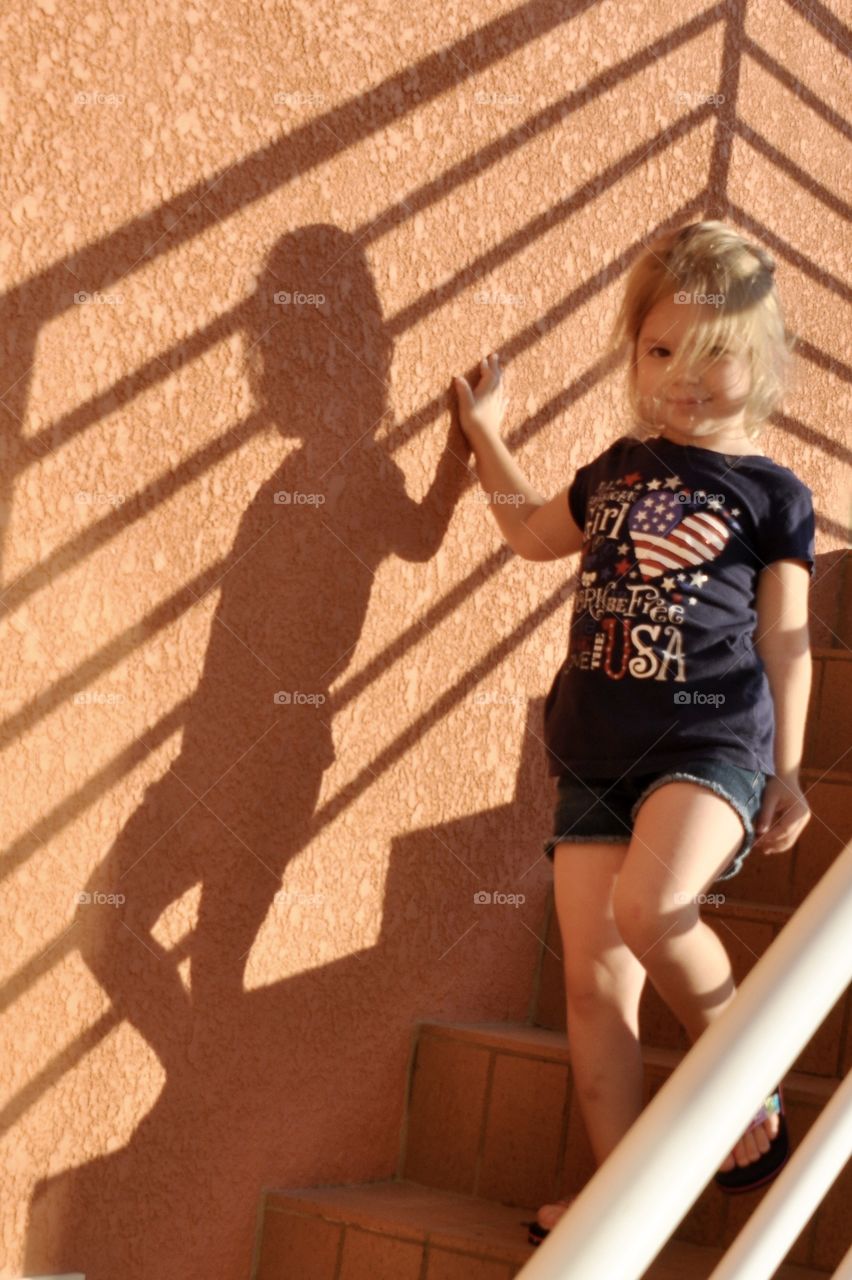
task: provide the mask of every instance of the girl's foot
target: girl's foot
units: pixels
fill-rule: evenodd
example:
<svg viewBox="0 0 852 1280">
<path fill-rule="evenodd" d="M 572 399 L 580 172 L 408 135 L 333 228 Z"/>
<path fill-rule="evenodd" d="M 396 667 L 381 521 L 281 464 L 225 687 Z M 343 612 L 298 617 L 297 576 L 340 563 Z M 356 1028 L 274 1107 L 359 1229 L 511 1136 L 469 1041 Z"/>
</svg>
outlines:
<svg viewBox="0 0 852 1280">
<path fill-rule="evenodd" d="M 790 1144 L 782 1088 L 780 1084 L 766 1099 L 741 1138 L 714 1176 L 715 1183 L 721 1190 L 731 1193 L 751 1191 L 763 1186 L 774 1179 L 785 1165 L 790 1153 Z"/>
<path fill-rule="evenodd" d="M 727 1172 L 736 1167 L 744 1167 L 755 1161 L 770 1149 L 771 1140 L 776 1137 L 780 1124 L 780 1116 L 774 1112 L 759 1126 L 746 1132 L 726 1159 L 719 1168 L 719 1172 Z"/>
<path fill-rule="evenodd" d="M 781 1125 L 781 1116 L 778 1111 L 764 1109 L 764 1119 L 746 1131 L 733 1150 L 720 1167 L 719 1172 L 726 1173 L 735 1168 L 747 1168 L 771 1149 L 772 1142 L 778 1137 Z M 538 1244 L 558 1222 L 576 1198 L 576 1194 L 571 1194 L 566 1199 L 541 1206 L 534 1222 L 524 1223 L 528 1228 L 529 1243 Z M 785 1129 L 783 1158 L 775 1162 L 776 1166 L 761 1181 L 770 1181 L 786 1161 L 786 1148 L 787 1142 Z M 779 1091 L 778 1103 L 783 1106 Z M 741 1189 L 749 1189 L 747 1182 Z"/>
<path fill-rule="evenodd" d="M 746 1132 L 720 1167 L 719 1172 L 726 1172 L 738 1166 L 742 1167 L 758 1159 L 761 1155 L 769 1150 L 771 1141 L 776 1137 L 780 1124 L 779 1113 L 773 1113 L 763 1121 L 762 1125 Z M 542 1206 L 537 1215 L 537 1220 L 540 1225 L 548 1230 L 552 1229 L 576 1197 L 573 1195 L 568 1199 Z"/>
<path fill-rule="evenodd" d="M 573 1193 L 567 1199 L 542 1206 L 537 1215 L 537 1222 L 548 1231 L 553 1228 L 566 1211 L 576 1197 Z"/>
</svg>

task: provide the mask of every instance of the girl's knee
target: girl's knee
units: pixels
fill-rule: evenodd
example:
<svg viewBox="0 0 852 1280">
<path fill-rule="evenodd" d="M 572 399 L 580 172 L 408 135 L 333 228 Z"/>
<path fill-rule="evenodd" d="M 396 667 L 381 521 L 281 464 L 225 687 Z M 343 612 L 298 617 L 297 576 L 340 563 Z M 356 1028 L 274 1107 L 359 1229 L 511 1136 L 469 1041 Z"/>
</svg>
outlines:
<svg viewBox="0 0 852 1280">
<path fill-rule="evenodd" d="M 622 943 L 611 949 L 606 961 L 599 956 L 582 963 L 575 963 L 565 968 L 565 985 L 568 1004 L 578 1016 L 596 1016 L 610 1012 L 619 1013 L 632 1008 L 640 999 L 646 976 L 645 970 L 627 946 Z"/>
<path fill-rule="evenodd" d="M 617 882 L 613 896 L 613 912 L 616 925 L 624 942 L 636 956 L 641 956 L 658 941 L 665 937 L 673 938 L 688 931 L 694 924 L 699 914 L 695 901 L 682 901 L 682 896 L 672 889 L 662 893 L 658 892 L 651 893 L 626 883 L 620 886 Z"/>
<path fill-rule="evenodd" d="M 653 900 L 641 887 L 631 884 L 625 876 L 619 876 L 613 890 L 612 904 L 614 921 L 624 942 L 632 946 L 632 939 L 655 923 L 660 913 Z"/>
<path fill-rule="evenodd" d="M 641 995 L 641 988 L 620 989 L 617 984 L 609 985 L 595 981 L 582 987 L 566 986 L 566 999 L 569 1012 L 569 1019 L 575 1019 L 597 1021 L 601 1019 L 612 1019 L 623 1021 L 626 1009 L 632 1010 L 636 1006 Z"/>
</svg>

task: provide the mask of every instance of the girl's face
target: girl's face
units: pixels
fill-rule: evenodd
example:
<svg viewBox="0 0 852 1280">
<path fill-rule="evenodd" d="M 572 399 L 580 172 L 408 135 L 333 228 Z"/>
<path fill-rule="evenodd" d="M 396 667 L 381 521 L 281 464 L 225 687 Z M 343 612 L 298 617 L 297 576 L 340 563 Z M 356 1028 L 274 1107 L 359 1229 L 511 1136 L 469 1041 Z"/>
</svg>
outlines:
<svg viewBox="0 0 852 1280">
<path fill-rule="evenodd" d="M 644 416 L 674 438 L 687 442 L 692 437 L 718 436 L 742 438 L 745 402 L 751 387 L 751 371 L 747 352 L 738 343 L 701 367 L 682 371 L 676 381 L 666 386 L 664 380 L 672 360 L 686 334 L 688 325 L 705 304 L 677 302 L 673 298 L 662 300 L 645 316 L 635 350 L 636 389 Z"/>
</svg>

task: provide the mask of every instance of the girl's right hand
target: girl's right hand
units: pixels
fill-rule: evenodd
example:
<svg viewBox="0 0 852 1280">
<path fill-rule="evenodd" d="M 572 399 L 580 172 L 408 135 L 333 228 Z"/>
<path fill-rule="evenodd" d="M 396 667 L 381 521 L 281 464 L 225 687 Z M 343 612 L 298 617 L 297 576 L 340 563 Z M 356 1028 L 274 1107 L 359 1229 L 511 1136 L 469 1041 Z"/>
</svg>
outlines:
<svg viewBox="0 0 852 1280">
<path fill-rule="evenodd" d="M 454 383 L 458 397 L 461 426 L 472 446 L 477 431 L 499 435 L 499 430 L 509 403 L 509 398 L 505 392 L 504 380 L 497 353 L 492 353 L 487 359 L 483 357 L 480 367 L 480 378 L 474 393 L 463 376 L 454 377 Z"/>
</svg>

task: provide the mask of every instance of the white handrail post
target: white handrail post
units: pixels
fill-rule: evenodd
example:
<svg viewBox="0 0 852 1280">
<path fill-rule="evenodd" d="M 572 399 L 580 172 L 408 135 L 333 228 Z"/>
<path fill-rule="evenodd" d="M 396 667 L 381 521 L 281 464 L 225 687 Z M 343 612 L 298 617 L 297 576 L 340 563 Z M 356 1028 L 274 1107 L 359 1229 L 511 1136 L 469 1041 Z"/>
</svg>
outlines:
<svg viewBox="0 0 852 1280">
<path fill-rule="evenodd" d="M 736 998 L 708 1028 L 518 1274 L 526 1280 L 635 1280 L 642 1276 L 743 1131 L 761 1098 L 779 1081 L 852 978 L 852 845 L 850 841 L 740 986 Z"/>
</svg>

